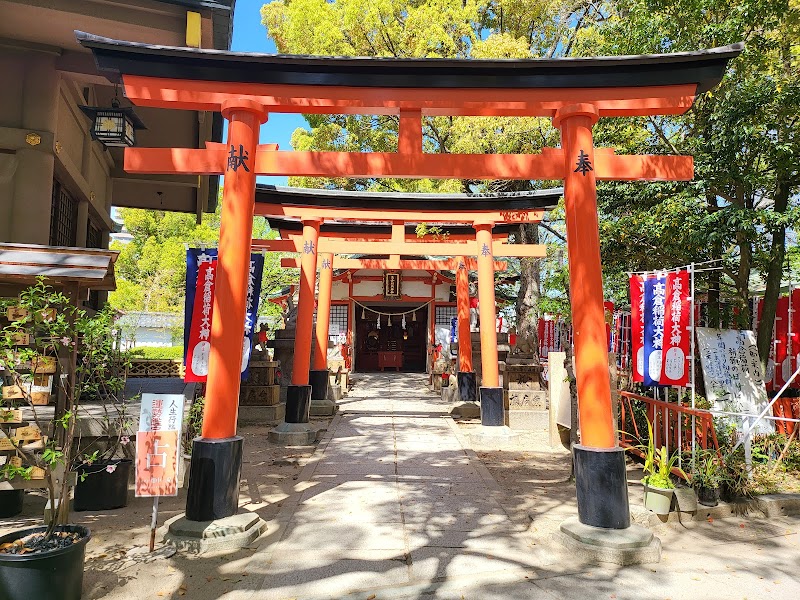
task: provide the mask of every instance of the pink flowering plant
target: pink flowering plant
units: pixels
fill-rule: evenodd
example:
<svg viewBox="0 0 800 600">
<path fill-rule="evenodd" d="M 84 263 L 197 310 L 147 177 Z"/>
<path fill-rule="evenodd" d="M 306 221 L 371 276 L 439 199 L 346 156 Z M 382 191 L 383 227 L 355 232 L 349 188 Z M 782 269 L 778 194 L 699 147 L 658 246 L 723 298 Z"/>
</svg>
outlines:
<svg viewBox="0 0 800 600">
<path fill-rule="evenodd" d="M 43 471 L 51 506 L 58 505 L 58 510 L 52 512 L 46 536 L 51 537 L 57 525 L 69 522 L 69 502 L 57 502 L 68 497 L 76 478 L 68 473 L 81 466 L 98 465 L 105 461 L 116 470 L 116 462 L 131 451 L 129 443 L 133 423 L 128 414 L 128 404 L 124 397 L 126 365 L 116 342 L 113 312 L 107 308 L 92 315 L 76 307 L 75 298 L 53 288 L 41 278 L 16 299 L 6 300 L 0 310 L 14 317 L 0 333 L 0 367 L 5 393 L 2 408 L 7 413 L 15 409 L 23 410 L 23 421 L 35 423 L 35 427 L 25 427 L 28 436 L 18 435 L 19 427 L 4 427 L 2 436 L 20 461 L 7 460 L 0 468 L 0 478 L 40 478 Z M 79 477 L 91 476 L 91 470 Z"/>
</svg>

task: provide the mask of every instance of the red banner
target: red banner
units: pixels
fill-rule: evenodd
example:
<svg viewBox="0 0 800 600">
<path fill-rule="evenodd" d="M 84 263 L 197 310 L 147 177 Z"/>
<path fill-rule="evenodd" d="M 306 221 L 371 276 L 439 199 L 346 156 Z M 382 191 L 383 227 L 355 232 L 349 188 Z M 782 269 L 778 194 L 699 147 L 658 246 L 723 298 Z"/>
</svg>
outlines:
<svg viewBox="0 0 800 600">
<path fill-rule="evenodd" d="M 207 376 L 210 351 L 211 324 L 213 309 L 213 302 L 216 268 L 216 262 L 206 262 L 199 265 L 196 291 L 190 330 L 186 364 L 185 382 L 204 382 Z"/>
<path fill-rule="evenodd" d="M 612 344 L 612 327 L 614 315 L 614 311 L 615 307 L 614 303 L 610 301 L 603 301 L 604 309 L 604 319 L 606 324 L 606 328 L 608 349 L 609 353 L 613 351 Z"/>
<path fill-rule="evenodd" d="M 632 380 L 636 382 L 644 382 L 644 321 L 643 317 L 644 309 L 644 278 L 640 275 L 630 275 L 629 285 L 631 304 L 631 346 Z"/>
<path fill-rule="evenodd" d="M 789 296 L 780 296 L 777 301 L 774 331 L 773 339 L 775 343 L 774 372 L 774 384 L 778 389 L 785 384 L 787 379 L 791 376 L 791 361 L 788 349 L 789 323 Z"/>
<path fill-rule="evenodd" d="M 800 288 L 792 290 L 789 310 L 790 314 L 789 322 L 790 328 L 790 333 L 789 337 L 790 343 L 789 351 L 791 356 L 791 371 L 790 376 L 800 365 Z M 800 386 L 800 376 L 793 381 L 792 387 L 796 387 Z"/>
<path fill-rule="evenodd" d="M 691 333 L 689 326 L 691 311 L 691 302 L 689 278 L 689 271 L 680 271 L 676 273 L 668 273 L 666 280 L 664 329 L 664 336 L 662 368 L 659 380 L 660 384 L 683 387 L 687 386 L 689 382 L 690 337 Z"/>
<path fill-rule="evenodd" d="M 550 352 L 560 351 L 560 341 L 557 336 L 556 320 L 541 318 L 538 321 L 539 345 L 539 351 L 540 359 L 546 360 Z"/>
</svg>

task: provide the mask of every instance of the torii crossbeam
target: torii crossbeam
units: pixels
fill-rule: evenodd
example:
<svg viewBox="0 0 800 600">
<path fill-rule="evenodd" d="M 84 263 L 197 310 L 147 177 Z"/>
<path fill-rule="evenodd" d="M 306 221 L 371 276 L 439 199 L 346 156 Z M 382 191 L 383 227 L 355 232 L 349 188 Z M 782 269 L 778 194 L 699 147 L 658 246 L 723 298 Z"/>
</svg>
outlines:
<svg viewBox="0 0 800 600">
<path fill-rule="evenodd" d="M 126 172 L 225 175 L 210 360 L 202 438 L 194 441 L 191 482 L 187 499 L 187 518 L 200 521 L 229 516 L 237 511 L 242 438 L 236 435 L 237 393 L 257 174 L 345 177 L 417 177 L 482 179 L 563 180 L 565 201 L 581 444 L 574 448 L 579 521 L 593 527 L 623 529 L 630 526 L 624 455 L 617 445 L 608 371 L 596 195 L 596 180 L 687 180 L 693 176 L 692 157 L 622 156 L 594 147 L 592 128 L 600 117 L 682 114 L 692 106 L 696 96 L 718 84 L 728 63 L 741 52 L 743 45 L 664 55 L 617 57 L 514 60 L 453 60 L 274 56 L 153 46 L 76 33 L 80 44 L 91 49 L 99 68 L 121 78 L 126 97 L 136 105 L 219 112 L 229 120 L 227 143 L 200 150 L 127 148 L 124 156 Z M 259 130 L 271 112 L 398 115 L 400 121 L 396 153 L 285 152 L 259 145 Z M 427 155 L 422 148 L 422 117 L 431 116 L 548 116 L 561 134 L 561 148 L 526 155 Z M 530 220 L 530 212 L 504 216 L 505 203 L 494 218 L 475 217 L 479 288 L 481 297 L 493 294 L 493 228 L 496 223 Z M 320 220 L 343 218 L 340 209 L 283 205 L 281 214 L 303 219 L 303 230 L 319 230 Z M 480 401 L 490 407 L 502 402 L 502 391 L 493 373 L 485 371 Z M 481 329 L 493 329 L 494 309 L 480 304 Z M 384 209 L 364 207 L 358 219 L 387 219 Z M 301 254 L 305 271 L 315 270 L 316 253 Z M 469 222 L 469 213 L 452 206 L 462 222 Z"/>
</svg>

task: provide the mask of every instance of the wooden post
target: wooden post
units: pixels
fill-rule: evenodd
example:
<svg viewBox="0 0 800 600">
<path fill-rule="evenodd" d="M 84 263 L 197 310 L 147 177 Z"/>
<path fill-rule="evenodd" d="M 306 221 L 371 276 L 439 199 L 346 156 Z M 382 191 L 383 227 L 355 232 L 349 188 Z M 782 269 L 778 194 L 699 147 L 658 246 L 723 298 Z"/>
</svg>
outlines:
<svg viewBox="0 0 800 600">
<path fill-rule="evenodd" d="M 193 521 L 206 521 L 228 517 L 237 513 L 243 438 L 236 436 L 247 292 L 249 277 L 255 194 L 255 163 L 260 125 L 268 119 L 262 105 L 250 99 L 233 99 L 222 104 L 222 115 L 229 120 L 226 166 L 210 345 L 210 353 L 202 432 L 202 437 L 194 440 L 192 455 L 201 466 L 191 480 L 187 494 L 186 518 Z"/>
<path fill-rule="evenodd" d="M 604 315 L 603 294 L 596 192 L 596 177 L 593 169 L 595 156 L 591 129 L 598 117 L 596 108 L 590 104 L 579 104 L 559 110 L 554 119 L 554 125 L 560 129 L 565 159 L 565 198 L 571 299 L 574 330 L 574 340 L 581 437 L 581 445 L 596 448 L 612 448 L 616 446 L 608 367 L 608 347 Z"/>
<path fill-rule="evenodd" d="M 469 271 L 467 267 L 466 260 L 462 257 L 458 262 L 456 273 L 457 311 L 458 327 L 458 348 L 459 372 L 473 372 L 471 337 L 470 330 L 469 287 Z"/>
<path fill-rule="evenodd" d="M 608 365 L 608 346 L 604 314 L 600 246 L 596 199 L 595 155 L 591 128 L 598 118 L 597 108 L 589 103 L 561 108 L 554 117 L 554 126 L 560 128 L 564 159 L 565 199 L 571 300 L 574 334 L 575 367 L 580 433 L 580 444 L 573 443 L 573 463 L 577 493 L 579 523 L 601 528 L 624 529 L 630 526 L 630 513 L 628 500 L 624 450 L 617 445 L 613 416 Z"/>
<path fill-rule="evenodd" d="M 303 248 L 301 256 L 301 268 L 293 368 L 292 375 L 292 385 L 309 385 L 309 377 L 312 330 L 316 276 L 317 250 L 321 219 L 308 219 L 303 221 Z"/>
<path fill-rule="evenodd" d="M 323 253 L 319 256 L 321 260 L 319 280 L 319 289 L 317 301 L 317 315 L 315 335 L 314 362 L 312 367 L 316 370 L 327 370 L 327 354 L 332 290 L 333 264 L 333 253 Z"/>
<path fill-rule="evenodd" d="M 492 233 L 493 223 L 479 223 L 475 222 L 477 246 L 478 282 L 482 376 L 482 387 L 499 387 L 499 374 L 496 327 L 494 261 L 492 253 Z"/>
<path fill-rule="evenodd" d="M 246 301 L 250 262 L 250 242 L 252 234 L 255 188 L 255 170 L 254 166 L 260 126 L 268 118 L 260 104 L 248 100 L 228 103 L 223 109 L 223 115 L 229 119 L 228 140 L 231 155 L 225 175 L 223 194 L 220 237 L 213 309 L 209 366 L 202 432 L 204 438 L 225 438 L 234 436 L 236 432 Z"/>
</svg>

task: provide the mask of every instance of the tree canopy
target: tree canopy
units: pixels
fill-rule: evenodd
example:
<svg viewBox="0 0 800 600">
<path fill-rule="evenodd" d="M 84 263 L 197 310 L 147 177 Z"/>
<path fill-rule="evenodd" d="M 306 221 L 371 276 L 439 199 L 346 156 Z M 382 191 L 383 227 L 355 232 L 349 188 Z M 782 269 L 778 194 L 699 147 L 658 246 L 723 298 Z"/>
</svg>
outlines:
<svg viewBox="0 0 800 600">
<path fill-rule="evenodd" d="M 184 309 L 186 271 L 186 245 L 195 246 L 205 244 L 211 247 L 218 245 L 219 235 L 221 200 L 215 214 L 204 215 L 202 224 L 196 224 L 195 215 L 128 208 L 120 209 L 119 213 L 125 227 L 131 238 L 129 242 L 114 241 L 110 248 L 121 251 L 116 264 L 117 290 L 109 294 L 109 303 L 120 311 L 148 311 L 182 313 Z M 280 264 L 281 253 L 266 253 L 259 314 L 279 316 L 281 311 L 278 306 L 265 300 L 296 280 L 296 269 L 283 269 Z M 275 238 L 276 232 L 271 231 L 264 217 L 255 217 L 253 236 L 259 238 Z"/>
<path fill-rule="evenodd" d="M 413 0 L 276 0 L 262 7 L 262 20 L 280 52 L 307 54 L 412 57 L 504 58 L 641 54 L 694 50 L 745 41 L 745 52 L 733 62 L 719 87 L 700 96 L 689 113 L 680 116 L 602 119 L 595 128 L 596 145 L 615 147 L 620 153 L 689 154 L 695 157 L 696 176 L 692 182 L 648 183 L 605 183 L 598 186 L 603 260 L 608 297 L 626 302 L 625 273 L 717 260 L 724 271 L 715 271 L 703 282 L 714 319 L 720 299 L 739 305 L 744 322 L 749 316 L 746 302 L 758 277 L 766 287 L 763 325 L 759 332 L 759 347 L 765 360 L 786 256 L 786 239 L 793 239 L 798 209 L 800 138 L 800 0 L 619 0 L 612 2 L 585 0 Z M 538 152 L 542 147 L 558 145 L 559 135 L 547 118 L 424 118 L 424 143 L 426 152 Z M 390 116 L 308 115 L 308 128 L 295 130 L 292 142 L 297 150 L 391 151 L 396 149 L 398 120 Z M 409 191 L 520 189 L 553 186 L 555 182 L 512 182 L 400 180 L 342 180 L 294 178 L 293 185 Z M 554 264 L 522 266 L 520 317 L 536 313 L 524 297 L 562 307 L 565 280 L 560 248 L 553 249 Z M 563 229 L 555 222 L 548 241 L 558 246 Z M 543 267 L 549 289 L 538 288 Z M 534 231 L 521 231 L 519 237 L 531 241 Z"/>
</svg>

